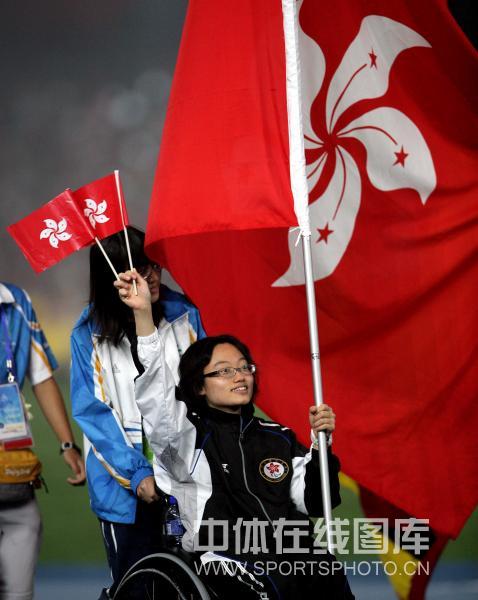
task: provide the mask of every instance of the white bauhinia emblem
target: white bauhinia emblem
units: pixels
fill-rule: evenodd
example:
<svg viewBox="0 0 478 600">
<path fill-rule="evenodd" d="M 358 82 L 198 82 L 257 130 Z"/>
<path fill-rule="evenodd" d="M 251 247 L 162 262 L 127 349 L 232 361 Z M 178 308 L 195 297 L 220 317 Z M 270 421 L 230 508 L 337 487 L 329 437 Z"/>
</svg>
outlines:
<svg viewBox="0 0 478 600">
<path fill-rule="evenodd" d="M 66 231 L 67 226 L 67 222 L 65 218 L 62 218 L 58 223 L 52 219 L 44 219 L 44 221 L 46 228 L 41 231 L 40 235 L 40 239 L 48 239 L 50 244 L 54 248 L 58 248 L 59 241 L 66 241 L 70 239 L 72 235 Z"/>
<path fill-rule="evenodd" d="M 311 107 L 321 89 L 325 73 L 325 58 L 320 46 L 299 28 L 299 38 L 303 88 L 302 107 L 305 148 L 314 159 L 307 167 L 310 218 L 312 235 L 313 269 L 314 280 L 322 279 L 333 273 L 343 256 L 352 236 L 361 198 L 361 175 L 355 159 L 343 146 L 343 139 L 353 138 L 361 142 L 366 150 L 366 171 L 371 184 L 383 192 L 406 188 L 415 189 L 424 205 L 436 186 L 436 176 L 433 161 L 426 142 L 417 126 L 400 110 L 387 106 L 379 106 L 348 122 L 340 118 L 347 109 L 360 101 L 378 98 L 386 93 L 389 83 L 389 73 L 396 58 L 402 51 L 414 47 L 431 47 L 425 39 L 407 26 L 383 16 L 370 15 L 363 19 L 359 32 L 348 48 L 330 82 L 326 97 L 324 139 L 320 139 L 313 129 L 311 122 Z M 275 282 L 273 286 L 287 286 L 305 284 L 302 251 L 296 244 L 297 232 L 294 228 L 289 230 L 288 240 L 291 263 L 286 273 Z M 314 197 L 314 191 L 321 179 L 327 161 L 334 161 L 336 167 L 325 190 L 319 197 Z"/>
<path fill-rule="evenodd" d="M 92 227 L 95 228 L 97 223 L 103 224 L 109 221 L 109 218 L 104 214 L 107 207 L 107 203 L 105 199 L 98 204 L 92 199 L 88 198 L 84 200 L 87 207 L 84 210 L 84 214 L 89 220 Z"/>
</svg>

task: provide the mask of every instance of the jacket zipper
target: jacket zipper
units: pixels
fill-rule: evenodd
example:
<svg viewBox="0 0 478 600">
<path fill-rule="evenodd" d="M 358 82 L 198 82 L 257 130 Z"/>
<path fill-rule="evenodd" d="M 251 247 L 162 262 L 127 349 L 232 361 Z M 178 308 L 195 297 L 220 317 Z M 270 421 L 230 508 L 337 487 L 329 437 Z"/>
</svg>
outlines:
<svg viewBox="0 0 478 600">
<path fill-rule="evenodd" d="M 260 498 L 251 491 L 248 485 L 245 467 L 245 460 L 244 453 L 242 445 L 243 436 L 245 430 L 252 421 L 250 420 L 243 432 L 242 425 L 243 425 L 242 416 L 240 418 L 240 424 L 239 447 L 241 455 L 242 462 L 242 466 L 244 481 L 246 489 L 250 495 L 256 499 L 259 505 L 267 520 L 275 533 L 275 528 L 272 521 L 267 512 Z"/>
</svg>

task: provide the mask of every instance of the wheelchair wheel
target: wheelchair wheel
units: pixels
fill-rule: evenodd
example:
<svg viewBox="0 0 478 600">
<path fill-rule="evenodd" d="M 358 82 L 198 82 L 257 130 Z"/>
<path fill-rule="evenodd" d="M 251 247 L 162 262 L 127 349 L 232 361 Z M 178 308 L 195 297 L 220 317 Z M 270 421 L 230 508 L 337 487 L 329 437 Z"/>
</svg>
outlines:
<svg viewBox="0 0 478 600">
<path fill-rule="evenodd" d="M 203 583 L 186 562 L 174 554 L 164 553 L 156 553 L 143 558 L 130 568 L 119 584 L 112 600 L 129 600 L 133 599 L 144 600 L 211 600 L 211 597 Z"/>
</svg>

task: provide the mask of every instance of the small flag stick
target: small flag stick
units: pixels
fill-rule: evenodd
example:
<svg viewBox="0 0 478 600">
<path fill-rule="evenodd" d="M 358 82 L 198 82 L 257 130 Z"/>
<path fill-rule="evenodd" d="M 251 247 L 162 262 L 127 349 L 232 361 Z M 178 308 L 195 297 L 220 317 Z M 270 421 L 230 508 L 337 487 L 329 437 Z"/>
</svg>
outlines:
<svg viewBox="0 0 478 600">
<path fill-rule="evenodd" d="M 95 241 L 103 254 L 106 260 L 117 280 L 119 280 L 119 276 L 107 254 L 99 240 L 98 237 L 95 237 Z"/>
<path fill-rule="evenodd" d="M 114 170 L 116 185 L 121 217 L 122 220 L 128 257 L 130 268 L 133 272 L 135 270 L 132 263 L 132 259 L 129 241 L 127 230 L 124 219 L 123 208 L 123 198 L 120 181 L 119 174 L 119 170 Z M 133 281 L 133 286 L 134 294 L 138 295 L 137 287 L 135 279 Z"/>
</svg>

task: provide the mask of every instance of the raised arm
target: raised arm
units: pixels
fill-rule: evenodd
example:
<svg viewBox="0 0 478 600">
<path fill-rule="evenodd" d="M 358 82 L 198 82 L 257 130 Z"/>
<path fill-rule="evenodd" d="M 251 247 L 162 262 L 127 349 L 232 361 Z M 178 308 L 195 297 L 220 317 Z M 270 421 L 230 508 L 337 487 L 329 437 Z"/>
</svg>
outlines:
<svg viewBox="0 0 478 600">
<path fill-rule="evenodd" d="M 143 374 L 135 381 L 135 398 L 143 419 L 144 431 L 159 464 L 178 477 L 183 478 L 189 476 L 189 466 L 192 462 L 194 454 L 196 433 L 193 425 L 187 418 L 187 408 L 184 402 L 176 400 L 174 378 L 166 362 L 164 344 L 153 322 L 149 289 L 146 281 L 137 272 L 129 271 L 119 275 L 120 279 L 114 283 L 123 302 L 133 310 L 138 338 L 138 356 L 145 369 Z M 134 294 L 133 281 L 136 281 L 138 295 Z"/>
</svg>

